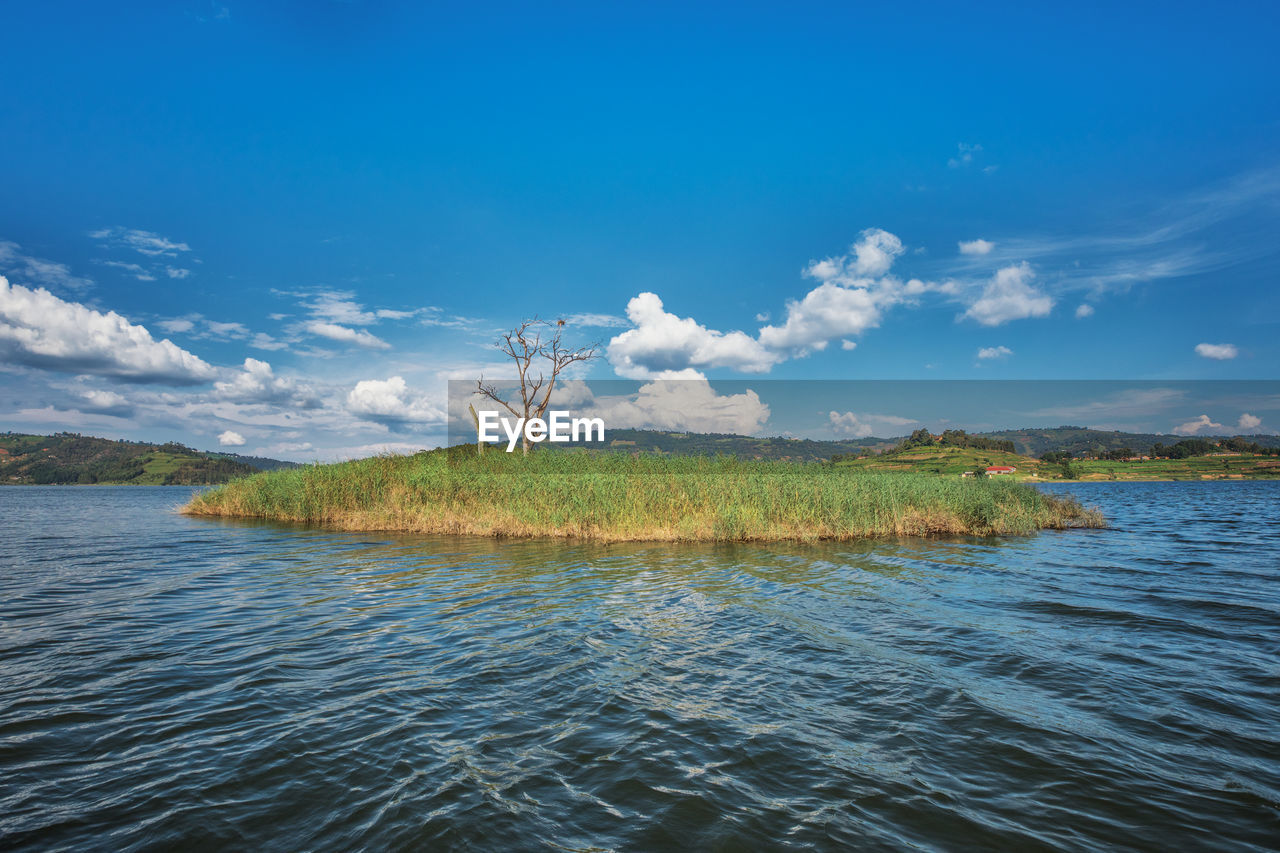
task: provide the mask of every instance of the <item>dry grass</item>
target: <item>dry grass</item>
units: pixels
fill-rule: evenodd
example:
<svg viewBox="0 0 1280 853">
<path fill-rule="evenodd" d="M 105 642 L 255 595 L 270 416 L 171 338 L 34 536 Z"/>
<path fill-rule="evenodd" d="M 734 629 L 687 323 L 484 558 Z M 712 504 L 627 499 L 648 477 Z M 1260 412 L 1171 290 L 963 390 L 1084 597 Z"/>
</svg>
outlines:
<svg viewBox="0 0 1280 853">
<path fill-rule="evenodd" d="M 696 457 L 649 457 L 545 451 L 526 458 L 493 451 L 478 458 L 467 448 L 405 456 L 383 456 L 332 465 L 260 473 L 196 496 L 183 510 L 188 515 L 270 519 L 356 531 L 385 531 L 513 537 L 570 537 L 602 541 L 742 541 L 851 539 L 875 537 L 1026 534 L 1041 529 L 1104 526 L 1101 515 L 1070 498 L 1058 498 L 1014 482 L 982 478 L 965 480 L 912 474 L 857 472 L 825 465 Z"/>
</svg>

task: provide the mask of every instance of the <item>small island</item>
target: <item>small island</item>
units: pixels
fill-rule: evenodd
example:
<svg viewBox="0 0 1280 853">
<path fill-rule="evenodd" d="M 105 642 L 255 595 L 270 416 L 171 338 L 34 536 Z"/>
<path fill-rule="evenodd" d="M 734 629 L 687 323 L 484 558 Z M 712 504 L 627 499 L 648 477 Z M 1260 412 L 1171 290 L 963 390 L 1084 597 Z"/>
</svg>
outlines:
<svg viewBox="0 0 1280 853">
<path fill-rule="evenodd" d="M 339 530 L 506 537 L 570 538 L 606 542 L 641 541 L 774 541 L 845 540 L 901 536 L 981 536 L 1029 534 L 1039 530 L 1106 526 L 1101 514 L 1070 498 L 1046 494 L 1029 485 L 1002 478 L 961 479 L 911 473 L 852 472 L 831 464 L 800 464 L 776 461 L 544 450 L 525 456 L 461 446 L 404 456 L 382 456 L 341 463 L 259 473 L 198 495 L 181 510 L 191 516 L 261 519 L 323 526 Z"/>
</svg>

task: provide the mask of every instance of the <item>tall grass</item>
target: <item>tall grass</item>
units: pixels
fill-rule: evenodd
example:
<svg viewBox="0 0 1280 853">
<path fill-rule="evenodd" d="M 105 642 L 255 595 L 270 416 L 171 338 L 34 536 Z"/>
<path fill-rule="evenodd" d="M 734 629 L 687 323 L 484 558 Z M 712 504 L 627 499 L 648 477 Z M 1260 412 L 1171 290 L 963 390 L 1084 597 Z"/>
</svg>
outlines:
<svg viewBox="0 0 1280 853">
<path fill-rule="evenodd" d="M 1102 516 L 1070 499 L 1057 498 L 1008 480 L 945 478 L 918 474 L 857 472 L 830 466 L 727 458 L 634 456 L 550 451 L 524 457 L 494 451 L 481 456 L 456 449 L 405 456 L 384 456 L 337 464 L 260 473 L 199 495 L 183 509 L 189 515 L 259 518 L 324 525 L 342 529 L 527 537 L 577 537 L 604 541 L 753 540 L 847 539 L 902 535 L 975 535 L 1020 534 L 1046 528 L 1102 526 Z"/>
</svg>

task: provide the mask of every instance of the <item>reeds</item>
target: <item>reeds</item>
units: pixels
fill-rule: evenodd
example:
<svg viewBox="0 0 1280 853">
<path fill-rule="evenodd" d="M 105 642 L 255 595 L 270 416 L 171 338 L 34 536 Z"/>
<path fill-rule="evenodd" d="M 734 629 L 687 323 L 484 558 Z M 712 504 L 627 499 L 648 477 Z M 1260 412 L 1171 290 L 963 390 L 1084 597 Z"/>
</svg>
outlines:
<svg viewBox="0 0 1280 853">
<path fill-rule="evenodd" d="M 320 525 L 341 529 L 521 537 L 573 537 L 602 541 L 745 541 L 843 539 L 911 535 L 1023 535 L 1039 529 L 1104 526 L 1101 515 L 1071 499 L 1047 495 L 1030 486 L 1004 480 L 945 478 L 917 474 L 856 472 L 828 465 L 715 458 L 540 451 L 529 456 L 492 452 L 479 456 L 467 448 L 405 456 L 380 456 L 344 463 L 260 473 L 199 495 L 182 510 L 189 515 L 255 518 Z"/>
</svg>

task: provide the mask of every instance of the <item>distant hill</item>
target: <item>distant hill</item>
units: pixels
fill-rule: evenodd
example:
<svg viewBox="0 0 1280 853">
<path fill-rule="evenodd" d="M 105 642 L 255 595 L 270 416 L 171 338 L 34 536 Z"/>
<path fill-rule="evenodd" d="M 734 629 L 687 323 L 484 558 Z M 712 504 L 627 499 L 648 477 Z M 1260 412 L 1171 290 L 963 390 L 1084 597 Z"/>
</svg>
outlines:
<svg viewBox="0 0 1280 853">
<path fill-rule="evenodd" d="M 839 440 L 820 440 L 774 437 L 756 437 L 727 434 L 707 434 L 625 429 L 606 430 L 606 445 L 582 443 L 577 446 L 592 450 L 691 455 L 730 455 L 745 458 L 776 459 L 794 461 L 828 461 L 837 456 L 881 453 L 897 447 L 905 437 L 873 437 Z M 1127 447 L 1137 454 L 1147 453 L 1156 444 L 1175 445 L 1185 436 L 1095 430 L 1076 426 L 1062 426 L 1054 428 L 1034 428 L 976 433 L 970 437 L 1013 442 L 1013 451 L 1022 456 L 1038 457 L 1047 452 L 1067 452 L 1075 456 L 1099 455 Z M 1280 436 L 1254 435 L 1245 438 L 1263 447 L 1280 447 Z"/>
<path fill-rule="evenodd" d="M 256 470 L 278 470 L 298 467 L 299 463 L 262 457 L 250 456 L 232 453 L 216 452 L 207 452 L 195 451 L 211 458 L 222 458 L 248 465 Z"/>
<path fill-rule="evenodd" d="M 296 467 L 296 463 L 234 454 L 198 451 L 177 443 L 157 444 L 121 441 L 64 433 L 47 436 L 3 432 L 0 436 L 0 484 L 99 484 L 188 485 L 218 484 L 262 470 Z"/>
<path fill-rule="evenodd" d="M 1063 426 L 1054 428 L 1031 428 L 980 433 L 985 437 L 1012 440 L 1018 453 L 1038 457 L 1047 452 L 1068 452 L 1076 456 L 1097 455 L 1127 447 L 1140 454 L 1148 452 L 1156 444 L 1173 445 L 1187 437 L 1169 434 L 1152 434 L 1097 430 L 1074 426 Z M 1280 447 L 1280 436 L 1266 435 L 1251 435 L 1244 438 L 1263 447 Z"/>
<path fill-rule="evenodd" d="M 871 438 L 830 441 L 776 437 L 756 437 L 728 434 L 671 432 L 647 430 L 614 429 L 606 431 L 606 446 L 582 442 L 578 446 L 592 450 L 685 455 L 729 456 L 802 462 L 830 460 L 833 455 L 872 452 L 892 448 L 898 440 Z"/>
</svg>

